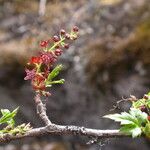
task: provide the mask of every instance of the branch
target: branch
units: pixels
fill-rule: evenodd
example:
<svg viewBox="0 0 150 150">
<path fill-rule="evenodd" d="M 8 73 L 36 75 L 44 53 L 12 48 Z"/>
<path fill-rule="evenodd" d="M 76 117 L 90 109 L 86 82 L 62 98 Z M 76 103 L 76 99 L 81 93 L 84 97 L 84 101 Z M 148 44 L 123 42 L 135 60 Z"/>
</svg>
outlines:
<svg viewBox="0 0 150 150">
<path fill-rule="evenodd" d="M 40 95 L 40 94 L 37 93 L 34 100 L 35 100 L 35 102 L 37 106 L 37 113 L 43 121 L 44 122 L 46 126 L 52 124 L 52 123 L 48 117 L 46 113 L 46 107 L 42 102 Z"/>
<path fill-rule="evenodd" d="M 28 131 L 24 134 L 21 134 L 19 133 L 15 135 L 11 134 L 8 133 L 1 136 L 0 137 L 0 143 L 5 143 L 10 141 L 27 137 L 35 137 L 49 134 L 50 135 L 54 134 L 59 135 L 67 135 L 67 134 L 71 135 L 75 135 L 86 136 L 87 137 L 96 139 L 97 142 L 97 139 L 104 138 L 122 137 L 127 137 L 127 135 L 120 133 L 119 130 L 102 130 L 86 128 L 85 127 L 73 126 L 72 125 L 68 126 L 53 124 L 49 119 L 46 113 L 46 107 L 42 102 L 40 95 L 40 94 L 37 93 L 34 99 L 37 107 L 37 112 L 45 124 L 45 126 L 43 127 L 35 128 Z"/>
<path fill-rule="evenodd" d="M 0 143 L 9 142 L 9 141 L 23 138 L 28 137 L 36 137 L 49 134 L 50 135 L 56 134 L 57 135 L 78 135 L 85 136 L 91 138 L 91 137 L 94 138 L 98 139 L 103 138 L 125 137 L 127 137 L 127 135 L 120 133 L 119 130 L 104 130 L 92 129 L 83 127 L 75 126 L 66 126 L 60 125 L 53 124 L 43 127 L 33 129 L 27 132 L 23 135 L 12 135 L 6 134 L 2 137 L 0 137 Z"/>
</svg>

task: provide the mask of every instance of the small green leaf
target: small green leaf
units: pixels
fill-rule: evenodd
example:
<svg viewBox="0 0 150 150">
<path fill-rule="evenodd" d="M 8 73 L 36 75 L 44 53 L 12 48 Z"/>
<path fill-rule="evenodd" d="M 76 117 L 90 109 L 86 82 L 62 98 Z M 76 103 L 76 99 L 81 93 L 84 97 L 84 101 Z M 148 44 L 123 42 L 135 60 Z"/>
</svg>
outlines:
<svg viewBox="0 0 150 150">
<path fill-rule="evenodd" d="M 49 81 L 53 81 L 51 80 L 56 77 L 62 69 L 64 67 L 61 65 L 57 65 L 48 76 L 47 82 Z"/>
<path fill-rule="evenodd" d="M 150 92 L 146 95 L 150 96 Z"/>
<path fill-rule="evenodd" d="M 11 120 L 7 121 L 7 124 L 11 126 L 14 126 L 15 124 L 15 120 L 13 119 L 9 119 Z"/>
<path fill-rule="evenodd" d="M 6 115 L 7 114 L 11 112 L 7 109 L 1 109 L 1 111 L 2 115 Z"/>
<path fill-rule="evenodd" d="M 58 80 L 49 82 L 46 82 L 47 86 L 46 84 L 46 87 L 51 87 L 52 84 L 62 84 L 66 81 L 63 79 Z"/>
<path fill-rule="evenodd" d="M 147 123 L 144 129 L 144 133 L 146 136 L 146 137 L 150 138 L 150 123 Z"/>
<path fill-rule="evenodd" d="M 0 111 L 3 112 L 3 115 L 0 119 L 0 124 L 4 123 L 8 123 L 10 120 L 14 118 L 17 113 L 17 112 L 19 108 L 16 108 L 14 111 L 10 112 L 2 110 Z M 12 120 L 11 123 L 13 123 Z"/>
<path fill-rule="evenodd" d="M 105 116 L 103 117 L 111 119 L 117 122 L 120 122 L 121 125 L 130 124 L 137 124 L 138 122 L 137 118 L 135 118 L 130 114 L 126 112 L 122 112 L 121 114 L 113 114 Z"/>
<path fill-rule="evenodd" d="M 137 126 L 134 124 L 129 124 L 127 125 L 126 125 L 120 128 L 120 132 L 125 134 L 128 135 L 132 135 L 133 138 L 140 136 L 142 132 L 141 128 Z"/>
<path fill-rule="evenodd" d="M 146 104 L 145 102 L 145 99 L 140 99 L 137 101 L 133 101 L 133 105 L 132 103 L 133 108 L 140 108 L 138 107 L 142 106 Z"/>
<path fill-rule="evenodd" d="M 148 115 L 144 112 L 143 112 L 140 110 L 135 108 L 131 108 L 129 112 L 130 113 L 124 112 L 123 112 L 120 114 L 112 114 L 104 116 L 106 118 L 112 119 L 113 120 L 117 122 L 120 122 L 121 125 L 120 132 L 122 132 L 128 135 L 132 135 L 133 138 L 140 136 L 142 133 L 142 129 L 144 128 L 148 121 L 147 118 Z"/>
<path fill-rule="evenodd" d="M 132 137 L 135 138 L 141 136 L 142 132 L 141 128 L 137 126 L 137 127 L 131 130 L 132 134 Z"/>
<path fill-rule="evenodd" d="M 146 107 L 147 105 L 150 110 L 150 100 L 149 98 L 146 102 Z"/>
<path fill-rule="evenodd" d="M 141 125 L 146 123 L 147 121 L 147 115 L 148 117 L 147 113 L 141 111 L 141 110 L 133 108 L 131 108 L 131 110 L 129 112 L 133 117 L 137 119 L 138 122 L 137 123 L 140 127 Z"/>
<path fill-rule="evenodd" d="M 128 124 L 133 124 L 133 121 L 130 121 L 127 116 L 125 117 L 126 116 L 122 116 L 122 114 L 112 114 L 104 116 L 104 118 L 108 118 L 113 120 L 117 122 L 120 122 L 122 126 L 123 125 Z M 124 115 L 125 115 L 125 114 L 124 113 Z"/>
</svg>

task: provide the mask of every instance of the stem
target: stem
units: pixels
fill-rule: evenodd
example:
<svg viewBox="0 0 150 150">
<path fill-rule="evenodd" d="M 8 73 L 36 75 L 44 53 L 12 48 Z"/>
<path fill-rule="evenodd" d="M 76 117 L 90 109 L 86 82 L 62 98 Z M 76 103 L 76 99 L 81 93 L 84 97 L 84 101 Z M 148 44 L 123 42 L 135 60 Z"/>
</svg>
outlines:
<svg viewBox="0 0 150 150">
<path fill-rule="evenodd" d="M 62 84 L 66 81 L 63 79 L 61 79 L 59 80 L 52 81 L 50 82 L 51 81 L 47 82 L 47 85 L 56 84 Z"/>
<path fill-rule="evenodd" d="M 35 102 L 37 106 L 37 113 L 43 121 L 45 124 L 46 125 L 51 125 L 52 123 L 48 117 L 46 113 L 46 107 L 42 102 L 40 95 L 41 94 L 36 93 L 35 100 Z"/>
<path fill-rule="evenodd" d="M 54 44 L 48 51 L 51 51 L 62 42 L 66 39 L 64 38 L 62 38 L 62 39 Z"/>
<path fill-rule="evenodd" d="M 40 63 L 37 67 L 37 72 L 39 73 L 41 71 L 41 67 L 42 63 Z"/>
</svg>

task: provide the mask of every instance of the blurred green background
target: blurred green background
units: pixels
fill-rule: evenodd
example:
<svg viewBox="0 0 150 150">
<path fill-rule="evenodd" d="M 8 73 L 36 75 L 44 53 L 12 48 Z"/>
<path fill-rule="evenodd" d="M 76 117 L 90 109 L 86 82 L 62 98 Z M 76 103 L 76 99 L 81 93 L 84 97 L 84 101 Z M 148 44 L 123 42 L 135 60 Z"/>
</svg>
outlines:
<svg viewBox="0 0 150 150">
<path fill-rule="evenodd" d="M 139 97 L 150 90 L 150 9 L 149 0 L 59 0 L 0 0 L 0 108 L 6 108 L 13 109 L 20 105 L 20 110 L 17 123 L 30 122 L 32 126 L 37 127 L 41 126 L 42 122 L 36 115 L 36 110 L 33 99 L 34 94 L 30 86 L 30 83 L 23 80 L 25 74 L 24 69 L 28 59 L 39 49 L 39 41 L 46 39 L 58 33 L 61 28 L 68 30 L 74 25 L 80 26 L 80 36 L 79 38 L 61 58 L 60 62 L 65 66 L 63 71 L 60 76 L 66 80 L 65 84 L 60 86 L 56 86 L 51 89 L 52 95 L 47 102 L 47 111 L 52 121 L 58 124 L 68 124 L 84 126 L 92 128 L 105 129 L 113 129 L 117 128 L 115 123 L 106 119 L 102 119 L 103 115 L 110 113 L 109 111 L 117 101 L 124 97 L 129 97 L 131 94 Z M 139 149 L 149 150 L 150 144 L 149 139 L 127 139 L 129 138 L 101 140 L 97 145 L 86 145 L 87 139 L 81 137 L 65 136 L 46 136 L 48 137 L 30 138 L 12 142 L 6 145 L 1 145 L 0 150 L 98 150 L 101 148 L 104 150 L 141 150 Z M 122 104 L 120 109 L 113 112 L 127 110 L 130 104 Z M 105 146 L 101 146 L 103 142 Z"/>
</svg>

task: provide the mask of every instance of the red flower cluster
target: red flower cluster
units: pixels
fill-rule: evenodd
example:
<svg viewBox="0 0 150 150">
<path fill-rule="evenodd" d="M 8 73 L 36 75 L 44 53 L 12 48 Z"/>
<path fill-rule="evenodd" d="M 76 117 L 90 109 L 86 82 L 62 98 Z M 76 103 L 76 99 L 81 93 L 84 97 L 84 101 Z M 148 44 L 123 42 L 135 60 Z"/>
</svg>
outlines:
<svg viewBox="0 0 150 150">
<path fill-rule="evenodd" d="M 30 69 L 26 69 L 26 77 L 23 79 L 27 80 L 31 80 L 31 83 L 34 90 L 39 93 L 45 96 L 49 96 L 51 94 L 45 90 L 47 89 L 45 88 L 53 86 L 52 85 L 52 84 L 59 83 L 63 83 L 64 80 L 54 81 L 52 81 L 53 77 L 58 74 L 58 73 L 60 71 L 56 70 L 61 68 L 57 67 L 53 69 L 52 70 L 54 64 L 57 60 L 59 56 L 63 53 L 63 49 L 67 49 L 69 48 L 69 44 L 65 42 L 69 40 L 73 40 L 77 39 L 78 35 L 78 30 L 79 30 L 77 26 L 74 26 L 70 33 L 65 33 L 67 32 L 63 29 L 60 30 L 60 32 L 59 36 L 55 35 L 54 37 L 49 40 L 45 40 L 40 42 L 40 46 L 42 49 L 38 54 L 37 56 L 32 57 L 28 63 L 30 65 L 34 68 Z M 51 74 L 53 73 L 54 75 Z M 55 71 L 57 72 L 54 72 Z"/>
</svg>

